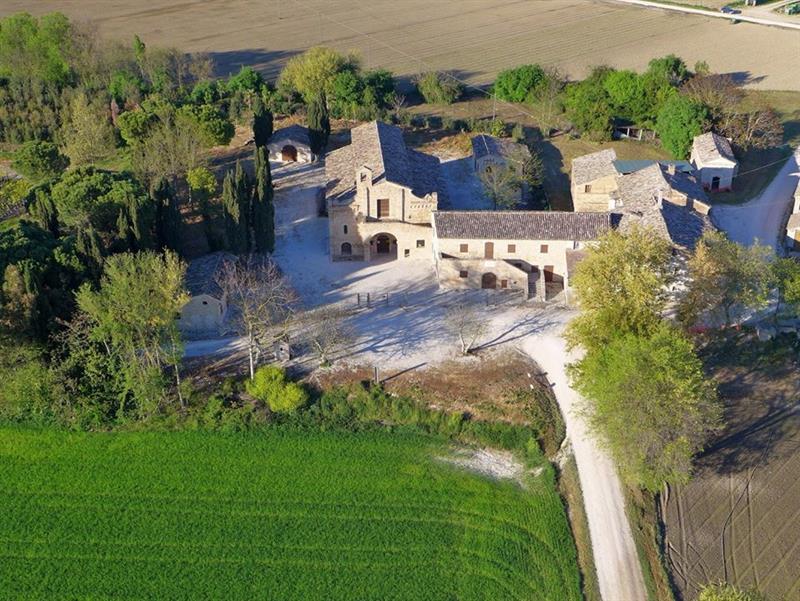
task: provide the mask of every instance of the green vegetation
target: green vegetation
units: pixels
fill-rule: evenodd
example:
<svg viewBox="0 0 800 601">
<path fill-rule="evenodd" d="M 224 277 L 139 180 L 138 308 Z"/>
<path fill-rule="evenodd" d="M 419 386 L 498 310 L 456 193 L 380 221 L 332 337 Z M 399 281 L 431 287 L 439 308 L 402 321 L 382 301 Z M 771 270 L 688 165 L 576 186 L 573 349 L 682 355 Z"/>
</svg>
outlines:
<svg viewBox="0 0 800 601">
<path fill-rule="evenodd" d="M 728 584 L 720 584 L 716 585 L 709 585 L 704 587 L 696 601 L 765 601 L 765 597 L 754 590 L 744 590 Z"/>
<path fill-rule="evenodd" d="M 675 95 L 665 102 L 658 114 L 656 127 L 663 145 L 675 158 L 683 158 L 687 156 L 691 147 L 694 137 L 703 133 L 707 119 L 707 111 L 706 107 L 684 96 Z"/>
<path fill-rule="evenodd" d="M 444 441 L 407 433 L 366 432 L 349 434 L 274 430 L 245 435 L 197 433 L 147 433 L 79 434 L 3 429 L 0 453 L 0 533 L 5 559 L 0 566 L 5 595 L 23 598 L 101 598 L 123 594 L 154 597 L 250 599 L 347 598 L 444 599 L 486 599 L 509 598 L 565 601 L 581 599 L 574 547 L 550 468 L 537 476 L 525 476 L 525 487 L 471 474 L 436 459 L 453 453 Z"/>
<path fill-rule="evenodd" d="M 464 91 L 464 86 L 453 74 L 442 72 L 431 71 L 421 74 L 416 77 L 414 82 L 420 95 L 427 103 L 436 104 L 451 104 L 460 98 Z"/>
<path fill-rule="evenodd" d="M 525 65 L 500 72 L 494 82 L 493 91 L 497 98 L 512 102 L 523 102 L 537 99 L 542 90 L 548 85 L 548 74 L 540 65 Z"/>
<path fill-rule="evenodd" d="M 32 140 L 25 143 L 15 153 L 12 167 L 19 173 L 33 182 L 37 182 L 58 176 L 65 170 L 69 163 L 68 159 L 60 153 L 58 147 L 50 142 Z"/>
<path fill-rule="evenodd" d="M 270 410 L 277 413 L 292 413 L 304 405 L 308 400 L 308 395 L 304 389 L 296 383 L 288 381 L 283 370 L 275 366 L 263 366 L 255 371 L 253 379 L 246 382 L 245 388 L 248 394 L 261 401 L 266 403 Z"/>
</svg>

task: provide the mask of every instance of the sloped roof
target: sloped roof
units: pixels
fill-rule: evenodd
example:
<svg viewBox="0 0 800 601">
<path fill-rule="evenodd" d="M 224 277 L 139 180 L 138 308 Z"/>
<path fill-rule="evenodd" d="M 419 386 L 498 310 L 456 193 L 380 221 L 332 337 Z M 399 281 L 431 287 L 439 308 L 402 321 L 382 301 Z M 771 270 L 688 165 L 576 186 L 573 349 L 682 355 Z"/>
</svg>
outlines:
<svg viewBox="0 0 800 601">
<path fill-rule="evenodd" d="M 693 141 L 693 148 L 695 156 L 703 163 L 711 162 L 717 159 L 722 158 L 735 162 L 736 160 L 729 141 L 725 138 L 713 132 L 709 132 L 695 137 Z"/>
<path fill-rule="evenodd" d="M 619 174 L 627 174 L 635 172 L 648 167 L 656 163 L 666 166 L 670 165 L 674 165 L 678 171 L 691 172 L 695 169 L 688 161 L 659 161 L 644 159 L 646 160 L 618 160 L 612 161 L 615 168 Z"/>
<path fill-rule="evenodd" d="M 186 288 L 191 296 L 207 294 L 216 298 L 222 298 L 222 291 L 216 279 L 226 262 L 236 262 L 236 257 L 229 252 L 219 251 L 202 256 L 188 263 L 185 279 Z"/>
<path fill-rule="evenodd" d="M 610 213 L 592 212 L 521 211 L 437 211 L 432 214 L 437 237 L 441 239 L 531 240 L 550 240 L 583 241 L 594 240 L 614 227 L 617 219 Z"/>
<path fill-rule="evenodd" d="M 577 157 L 572 162 L 572 181 L 574 184 L 581 185 L 609 175 L 616 175 L 617 171 L 614 165 L 616 158 L 616 152 L 612 149 L 608 149 Z"/>
<path fill-rule="evenodd" d="M 355 191 L 355 179 L 357 170 L 365 166 L 372 170 L 374 183 L 383 180 L 409 188 L 416 196 L 421 197 L 437 191 L 441 197 L 442 186 L 438 158 L 407 148 L 400 128 L 379 122 L 374 121 L 357 127 L 351 130 L 351 144 L 328 154 L 326 158 L 326 177 L 328 181 L 328 197 L 344 203 L 350 200 Z"/>
<path fill-rule="evenodd" d="M 309 132 L 307 128 L 298 124 L 294 124 L 280 129 L 273 133 L 269 140 L 269 144 L 287 141 L 295 141 L 307 146 L 310 144 Z"/>
<path fill-rule="evenodd" d="M 499 138 L 485 134 L 481 134 L 471 138 L 473 156 L 478 159 L 490 156 L 497 156 L 505 159 L 518 153 L 522 156 L 529 156 L 530 152 L 526 146 L 505 138 Z"/>
</svg>

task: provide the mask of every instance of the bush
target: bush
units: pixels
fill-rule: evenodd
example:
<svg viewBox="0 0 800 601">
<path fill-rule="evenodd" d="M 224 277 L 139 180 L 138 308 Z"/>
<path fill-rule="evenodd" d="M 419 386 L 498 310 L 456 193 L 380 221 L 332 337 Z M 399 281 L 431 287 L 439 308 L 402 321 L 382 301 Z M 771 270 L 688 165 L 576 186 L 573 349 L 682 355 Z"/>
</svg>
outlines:
<svg viewBox="0 0 800 601">
<path fill-rule="evenodd" d="M 526 65 L 503 71 L 498 75 L 494 85 L 494 92 L 498 98 L 512 102 L 522 102 L 535 99 L 538 94 L 547 84 L 547 75 L 540 65 L 532 65 Z"/>
<path fill-rule="evenodd" d="M 65 170 L 69 162 L 67 158 L 60 153 L 56 145 L 50 142 L 42 141 L 29 141 L 24 144 L 16 151 L 12 165 L 15 170 L 32 181 L 38 181 L 58 176 Z"/>
<path fill-rule="evenodd" d="M 233 137 L 235 130 L 233 123 L 228 119 L 215 107 L 211 105 L 186 105 L 178 109 L 178 116 L 194 123 L 198 126 L 204 143 L 209 146 L 227 145 Z"/>
<path fill-rule="evenodd" d="M 435 104 L 451 104 L 460 98 L 464 90 L 463 84 L 459 81 L 450 73 L 432 71 L 419 75 L 414 82 L 420 94 L 426 103 Z"/>
<path fill-rule="evenodd" d="M 287 380 L 284 370 L 275 366 L 264 366 L 257 370 L 253 379 L 247 382 L 245 387 L 248 394 L 266 403 L 272 412 L 281 413 L 292 413 L 307 403 L 308 395 L 301 385 Z"/>
<path fill-rule="evenodd" d="M 656 125 L 656 130 L 664 147 L 677 159 L 682 159 L 686 158 L 692 143 L 693 138 L 704 132 L 708 117 L 708 109 L 703 105 L 694 101 L 684 95 L 676 94 L 667 100 L 659 112 Z"/>
</svg>

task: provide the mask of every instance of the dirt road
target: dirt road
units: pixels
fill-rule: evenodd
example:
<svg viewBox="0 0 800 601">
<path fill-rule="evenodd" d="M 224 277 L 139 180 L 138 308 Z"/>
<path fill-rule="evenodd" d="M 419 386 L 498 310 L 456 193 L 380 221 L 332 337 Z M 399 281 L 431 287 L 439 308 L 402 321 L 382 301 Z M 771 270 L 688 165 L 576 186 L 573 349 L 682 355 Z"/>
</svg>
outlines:
<svg viewBox="0 0 800 601">
<path fill-rule="evenodd" d="M 645 0 L 615 0 L 613 1 L 648 8 L 681 12 L 687 14 L 701 15 L 707 17 L 724 19 L 733 22 L 745 22 L 763 25 L 778 27 L 795 30 L 800 30 L 800 23 L 789 19 L 783 19 L 778 15 L 773 16 L 770 12 L 766 11 L 755 13 L 741 11 L 735 14 L 728 14 L 716 11 L 695 8 Z"/>
<path fill-rule="evenodd" d="M 579 473 L 601 595 L 605 601 L 641 601 L 647 598 L 640 564 L 625 510 L 625 503 L 618 474 L 611 459 L 589 433 L 584 419 L 575 412 L 582 400 L 569 385 L 565 367 L 574 357 L 570 356 L 561 335 L 562 326 L 523 340 L 522 347 L 542 368 L 553 385 L 553 390 L 565 420 L 567 433 L 571 443 Z"/>
<path fill-rule="evenodd" d="M 761 243 L 778 247 L 779 239 L 782 235 L 780 231 L 787 209 L 798 182 L 798 172 L 800 172 L 800 147 L 798 147 L 793 156 L 789 159 L 775 178 L 758 197 L 741 205 L 715 205 L 712 211 L 713 220 L 731 239 L 742 244 L 751 245 L 757 240 Z"/>
</svg>

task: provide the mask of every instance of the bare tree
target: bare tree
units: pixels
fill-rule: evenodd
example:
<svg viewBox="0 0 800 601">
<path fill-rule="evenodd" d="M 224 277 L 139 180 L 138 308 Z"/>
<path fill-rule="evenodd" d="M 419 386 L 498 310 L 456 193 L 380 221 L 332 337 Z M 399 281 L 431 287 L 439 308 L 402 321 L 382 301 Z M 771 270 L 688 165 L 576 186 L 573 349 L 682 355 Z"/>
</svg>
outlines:
<svg viewBox="0 0 800 601">
<path fill-rule="evenodd" d="M 783 126 L 778 116 L 774 110 L 768 107 L 751 112 L 740 112 L 727 114 L 720 126 L 720 130 L 726 137 L 730 138 L 735 146 L 743 150 L 747 150 L 751 148 L 764 149 L 780 145 L 783 138 Z"/>
<path fill-rule="evenodd" d="M 493 202 L 495 209 L 513 209 L 518 205 L 521 199 L 521 182 L 519 174 L 518 165 L 510 161 L 506 164 L 496 164 L 490 165 L 480 171 L 479 178 L 489 199 Z"/>
<path fill-rule="evenodd" d="M 255 254 L 240 257 L 238 261 L 227 261 L 220 271 L 217 281 L 227 297 L 229 306 L 234 308 L 233 321 L 239 334 L 247 339 L 250 378 L 253 379 L 256 365 L 262 349 L 286 336 L 293 316 L 296 296 L 288 281 L 273 261 L 265 256 Z"/>
<path fill-rule="evenodd" d="M 334 352 L 351 342 L 355 336 L 355 331 L 349 321 L 351 312 L 344 308 L 333 305 L 327 305 L 305 314 L 304 318 L 307 322 L 306 336 L 309 344 L 321 365 L 329 365 L 331 356 Z"/>
<path fill-rule="evenodd" d="M 565 82 L 565 77 L 555 66 L 545 69 L 546 77 L 544 85 L 537 94 L 540 111 L 539 122 L 540 120 L 540 126 L 545 137 L 549 137 L 552 130 L 558 128 L 562 120 L 561 115 L 563 108 L 561 105 L 561 97 Z"/>
<path fill-rule="evenodd" d="M 448 330 L 458 338 L 462 355 L 467 355 L 474 351 L 477 341 L 488 332 L 488 325 L 485 315 L 479 306 L 465 302 L 458 302 L 448 307 L 445 317 L 445 324 Z"/>
</svg>

